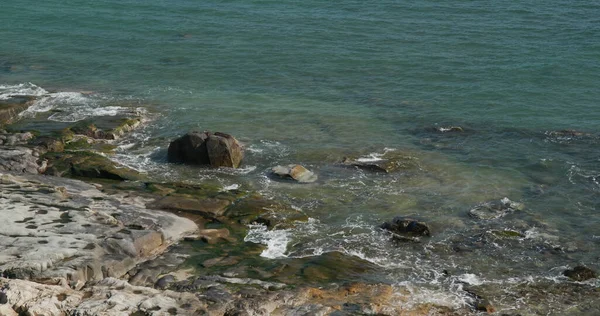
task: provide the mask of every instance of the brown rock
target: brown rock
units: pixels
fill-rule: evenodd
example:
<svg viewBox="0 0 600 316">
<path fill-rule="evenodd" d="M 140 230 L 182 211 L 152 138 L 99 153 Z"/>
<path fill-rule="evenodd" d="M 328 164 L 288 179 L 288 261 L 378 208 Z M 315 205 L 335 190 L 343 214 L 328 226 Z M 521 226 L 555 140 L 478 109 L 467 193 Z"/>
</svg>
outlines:
<svg viewBox="0 0 600 316">
<path fill-rule="evenodd" d="M 232 136 L 224 133 L 217 132 L 213 134 L 207 131 L 203 132 L 192 131 L 170 143 L 168 150 L 168 161 L 200 165 L 209 165 L 213 167 L 225 167 L 238 168 L 243 158 L 242 148 L 238 141 Z"/>
</svg>

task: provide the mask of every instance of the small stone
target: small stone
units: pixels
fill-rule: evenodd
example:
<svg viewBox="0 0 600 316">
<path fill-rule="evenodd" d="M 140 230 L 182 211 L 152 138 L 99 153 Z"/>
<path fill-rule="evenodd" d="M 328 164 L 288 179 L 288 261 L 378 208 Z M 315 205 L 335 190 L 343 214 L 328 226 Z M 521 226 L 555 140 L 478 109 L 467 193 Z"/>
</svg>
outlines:
<svg viewBox="0 0 600 316">
<path fill-rule="evenodd" d="M 276 166 L 271 169 L 272 173 L 282 178 L 291 179 L 296 181 L 300 183 L 308 183 L 313 182 L 317 180 L 317 176 L 312 172 L 300 165 L 296 164 L 291 164 L 286 166 Z"/>
<path fill-rule="evenodd" d="M 176 281 L 175 277 L 171 275 L 165 275 L 157 280 L 155 284 L 155 288 L 163 290 L 167 289 L 170 284 Z"/>
<path fill-rule="evenodd" d="M 9 301 L 8 300 L 6 293 L 2 292 L 0 292 L 0 304 L 5 304 Z"/>
</svg>

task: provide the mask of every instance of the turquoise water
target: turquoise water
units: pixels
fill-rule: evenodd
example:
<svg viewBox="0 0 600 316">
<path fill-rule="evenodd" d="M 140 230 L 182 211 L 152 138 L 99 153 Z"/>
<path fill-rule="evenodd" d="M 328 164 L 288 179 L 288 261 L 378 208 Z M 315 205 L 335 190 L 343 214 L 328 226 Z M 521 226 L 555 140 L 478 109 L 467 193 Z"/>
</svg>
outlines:
<svg viewBox="0 0 600 316">
<path fill-rule="evenodd" d="M 5 1 L 0 12 L 0 93 L 29 82 L 50 92 L 62 92 L 44 104 L 80 114 L 61 119 L 78 119 L 108 106 L 137 106 L 155 114 L 152 123 L 132 137 L 116 158 L 159 178 L 216 181 L 226 186 L 235 184 L 290 202 L 314 219 L 306 228 L 274 236 L 257 235 L 253 237 L 272 244 L 269 261 L 336 250 L 368 259 L 382 267 L 376 279 L 393 283 L 412 282 L 453 299 L 455 285 L 475 275 L 484 284 L 517 284 L 526 278 L 559 280 L 562 268 L 582 264 L 599 269 L 600 135 L 598 130 L 600 90 L 600 4 L 589 1 L 456 1 L 445 3 L 429 1 L 120 1 Z M 167 142 L 191 128 L 228 131 L 247 145 L 245 169 L 235 172 L 187 168 L 165 164 Z M 375 175 L 336 166 L 343 156 L 382 153 L 386 148 L 409 152 L 421 160 L 426 172 L 415 174 Z M 431 240 L 409 251 L 403 246 L 392 250 L 374 226 L 396 215 L 418 216 L 431 223 L 436 233 Z M 494 222 L 476 222 L 466 212 L 476 204 L 505 197 L 525 204 L 526 212 Z M 274 181 L 264 175 L 272 165 L 300 162 L 319 174 L 319 182 L 300 187 Z M 495 241 L 466 253 L 449 251 L 453 244 L 471 245 L 481 232 L 510 228 L 529 236 L 519 241 Z M 500 308 L 526 310 L 514 298 L 495 295 Z M 463 126 L 465 133 L 439 133 L 435 127 Z M 567 128 L 587 133 L 576 136 L 550 134 Z M 447 280 L 438 274 L 447 269 L 456 276 Z"/>
</svg>

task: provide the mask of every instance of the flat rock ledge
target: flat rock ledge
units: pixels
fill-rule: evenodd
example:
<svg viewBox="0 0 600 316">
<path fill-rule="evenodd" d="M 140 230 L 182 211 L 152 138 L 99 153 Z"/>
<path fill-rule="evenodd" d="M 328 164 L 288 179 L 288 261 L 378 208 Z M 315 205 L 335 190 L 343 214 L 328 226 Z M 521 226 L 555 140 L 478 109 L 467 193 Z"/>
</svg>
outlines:
<svg viewBox="0 0 600 316">
<path fill-rule="evenodd" d="M 167 212 L 147 209 L 142 198 L 121 198 L 100 192 L 96 186 L 76 180 L 41 175 L 0 173 L 0 208 L 3 218 L 0 222 L 0 271 L 3 277 L 23 279 L 49 284 L 58 284 L 77 289 L 89 281 L 99 281 L 108 277 L 120 277 L 138 264 L 150 259 L 166 250 L 166 248 L 187 236 L 196 232 L 198 226 L 192 221 Z"/>
</svg>

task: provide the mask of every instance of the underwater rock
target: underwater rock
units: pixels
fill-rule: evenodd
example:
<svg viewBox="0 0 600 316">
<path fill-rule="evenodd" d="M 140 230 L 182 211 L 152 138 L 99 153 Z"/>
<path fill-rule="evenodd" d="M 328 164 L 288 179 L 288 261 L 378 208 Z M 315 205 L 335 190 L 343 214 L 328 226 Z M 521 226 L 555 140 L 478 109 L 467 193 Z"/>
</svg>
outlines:
<svg viewBox="0 0 600 316">
<path fill-rule="evenodd" d="M 394 234 L 402 235 L 412 237 L 431 236 L 430 228 L 426 223 L 422 222 L 412 219 L 399 216 L 391 220 L 393 221 L 383 223 L 380 227 L 385 230 L 389 231 Z"/>
<path fill-rule="evenodd" d="M 307 221 L 308 217 L 303 213 L 279 202 L 267 199 L 259 195 L 253 195 L 238 201 L 228 208 L 224 215 L 230 219 L 242 225 L 255 224 L 264 224 L 268 229 L 276 228 L 284 228 L 293 226 L 295 221 Z"/>
<path fill-rule="evenodd" d="M 509 213 L 519 210 L 523 210 L 523 205 L 520 203 L 511 201 L 506 197 L 498 201 L 492 201 L 481 204 L 468 211 L 469 216 L 478 219 L 487 220 L 496 219 L 504 216 Z"/>
<path fill-rule="evenodd" d="M 552 131 L 548 131 L 545 133 L 547 136 L 556 137 L 574 137 L 591 136 L 591 134 L 589 133 L 584 132 L 575 130 L 565 129 L 567 130 Z"/>
<path fill-rule="evenodd" d="M 203 132 L 191 131 L 185 135 L 171 142 L 168 148 L 168 161 L 200 165 L 209 165 L 213 167 L 225 167 L 238 168 L 243 158 L 242 145 L 231 135 L 219 132 L 213 133 L 207 131 Z"/>
<path fill-rule="evenodd" d="M 342 165 L 358 168 L 369 171 L 378 172 L 389 173 L 404 170 L 420 170 L 422 169 L 419 163 L 419 159 L 415 157 L 394 151 L 389 151 L 383 154 L 373 157 L 363 157 L 354 159 L 346 157 L 341 161 Z"/>
<path fill-rule="evenodd" d="M 435 130 L 442 133 L 455 132 L 464 132 L 464 130 L 462 127 L 458 126 L 448 126 L 446 127 L 436 127 Z"/>
<path fill-rule="evenodd" d="M 291 179 L 296 181 L 300 183 L 308 183 L 313 182 L 317 180 L 317 176 L 312 172 L 308 170 L 304 167 L 300 165 L 295 164 L 291 164 L 286 166 L 276 166 L 271 169 L 272 173 L 282 178 Z"/>
<path fill-rule="evenodd" d="M 231 204 L 232 203 L 226 200 L 213 198 L 194 198 L 178 196 L 166 196 L 148 205 L 148 207 L 173 211 L 179 211 L 202 215 L 207 218 L 215 218 L 223 215 L 226 209 Z"/>
<path fill-rule="evenodd" d="M 576 267 L 570 270 L 564 270 L 563 275 L 568 277 L 576 281 L 584 281 L 589 279 L 596 278 L 598 277 L 597 273 L 593 270 L 584 266 L 576 266 Z"/>
<path fill-rule="evenodd" d="M 494 313 L 496 310 L 489 300 L 483 296 L 481 294 L 479 291 L 474 289 L 470 287 L 466 287 L 462 289 L 472 298 L 472 305 L 475 310 L 490 313 Z"/>
</svg>

